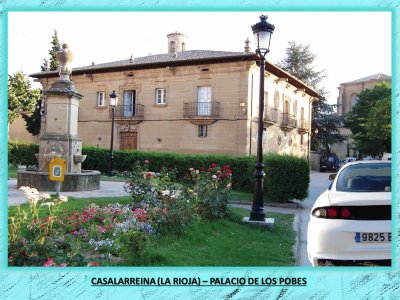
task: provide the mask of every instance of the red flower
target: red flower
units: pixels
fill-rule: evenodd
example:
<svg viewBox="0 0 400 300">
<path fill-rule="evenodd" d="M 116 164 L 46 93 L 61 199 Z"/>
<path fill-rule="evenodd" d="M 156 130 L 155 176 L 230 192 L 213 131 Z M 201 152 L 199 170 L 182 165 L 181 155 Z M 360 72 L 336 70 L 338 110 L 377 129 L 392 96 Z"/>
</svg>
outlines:
<svg viewBox="0 0 400 300">
<path fill-rule="evenodd" d="M 211 168 L 213 168 L 217 167 L 217 164 L 216 163 L 212 163 L 211 166 Z"/>
<path fill-rule="evenodd" d="M 207 171 L 209 174 L 211 171 L 210 167 Z"/>
<path fill-rule="evenodd" d="M 92 261 L 88 263 L 87 266 L 91 267 L 92 266 L 100 266 L 100 263 L 95 261 Z"/>
</svg>

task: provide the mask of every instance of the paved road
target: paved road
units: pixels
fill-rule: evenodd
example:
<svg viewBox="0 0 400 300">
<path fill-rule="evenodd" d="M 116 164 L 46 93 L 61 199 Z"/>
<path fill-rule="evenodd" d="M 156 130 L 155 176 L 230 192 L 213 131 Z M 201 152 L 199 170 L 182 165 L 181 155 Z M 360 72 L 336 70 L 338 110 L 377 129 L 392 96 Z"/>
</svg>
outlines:
<svg viewBox="0 0 400 300">
<path fill-rule="evenodd" d="M 108 197 L 117 197 L 128 196 L 129 194 L 125 192 L 123 188 L 124 182 L 101 181 L 99 190 L 92 191 L 76 192 L 62 192 L 59 194 L 66 196 L 85 198 Z M 17 179 L 8 179 L 8 206 L 13 205 L 20 204 L 26 202 L 23 192 L 17 188 Z M 43 191 L 43 193 L 55 193 L 54 192 Z"/>
<path fill-rule="evenodd" d="M 309 192 L 309 197 L 302 202 L 302 205 L 304 209 L 299 211 L 298 215 L 299 221 L 298 231 L 297 260 L 296 265 L 301 266 L 311 266 L 307 256 L 307 228 L 310 217 L 310 212 L 313 205 L 318 197 L 323 191 L 327 189 L 330 183 L 328 177 L 330 173 L 321 173 L 317 172 L 311 174 L 310 179 L 311 179 Z"/>
</svg>

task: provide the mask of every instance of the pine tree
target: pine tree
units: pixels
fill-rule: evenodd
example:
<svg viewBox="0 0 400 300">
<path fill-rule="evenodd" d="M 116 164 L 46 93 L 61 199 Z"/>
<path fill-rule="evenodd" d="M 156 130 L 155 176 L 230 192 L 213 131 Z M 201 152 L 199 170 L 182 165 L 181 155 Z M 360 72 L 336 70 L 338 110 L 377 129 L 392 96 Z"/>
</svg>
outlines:
<svg viewBox="0 0 400 300">
<path fill-rule="evenodd" d="M 58 31 L 54 30 L 54 34 L 52 37 L 51 45 L 52 45 L 50 50 L 49 51 L 50 58 L 49 65 L 49 69 L 50 71 L 54 71 L 58 69 L 59 64 L 56 57 L 56 53 L 61 50 L 61 49 L 58 37 L 57 32 Z M 42 66 L 41 67 L 41 71 L 46 71 L 47 69 L 48 60 L 44 59 L 44 62 Z"/>
<path fill-rule="evenodd" d="M 335 105 L 331 105 L 327 103 L 325 88 L 319 86 L 323 79 L 327 77 L 326 70 L 315 71 L 313 65 L 316 55 L 311 52 L 309 44 L 305 45 L 297 43 L 293 41 L 289 41 L 289 45 L 285 53 L 285 57 L 277 63 L 278 66 L 317 91 L 321 96 L 318 100 L 313 102 L 311 129 L 311 150 L 321 150 L 326 152 L 330 152 L 330 145 L 341 142 L 345 139 L 339 134 L 339 128 L 343 121 L 341 117 L 336 116 L 335 111 Z"/>
</svg>

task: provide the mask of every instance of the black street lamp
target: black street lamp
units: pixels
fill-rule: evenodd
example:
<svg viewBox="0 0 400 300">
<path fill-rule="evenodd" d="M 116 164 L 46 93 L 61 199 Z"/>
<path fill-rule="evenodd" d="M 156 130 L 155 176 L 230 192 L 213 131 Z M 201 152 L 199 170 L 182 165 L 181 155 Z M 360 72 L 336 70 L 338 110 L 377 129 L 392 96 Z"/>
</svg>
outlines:
<svg viewBox="0 0 400 300">
<path fill-rule="evenodd" d="M 274 30 L 275 26 L 267 22 L 267 16 L 262 15 L 259 22 L 252 26 L 252 30 L 255 38 L 256 52 L 260 58 L 260 79 L 259 102 L 258 134 L 257 141 L 257 158 L 254 175 L 255 179 L 254 191 L 252 209 L 250 213 L 249 221 L 265 221 L 265 216 L 263 202 L 263 198 L 264 194 L 263 190 L 264 172 L 262 140 L 264 128 L 263 122 L 264 104 L 264 89 L 265 57 L 269 50 L 271 37 Z"/>
<path fill-rule="evenodd" d="M 110 149 L 109 158 L 109 165 L 108 176 L 113 176 L 113 171 L 112 169 L 114 157 L 113 154 L 113 150 L 114 130 L 114 120 L 115 108 L 118 102 L 118 94 L 114 91 L 109 95 L 110 99 L 110 103 L 112 115 L 111 137 Z"/>
</svg>

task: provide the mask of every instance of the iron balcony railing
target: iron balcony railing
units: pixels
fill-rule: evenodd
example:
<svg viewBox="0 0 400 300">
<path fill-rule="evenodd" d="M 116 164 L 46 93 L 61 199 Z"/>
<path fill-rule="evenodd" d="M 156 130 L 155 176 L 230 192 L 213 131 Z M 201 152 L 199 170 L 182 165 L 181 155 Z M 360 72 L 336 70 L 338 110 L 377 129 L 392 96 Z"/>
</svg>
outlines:
<svg viewBox="0 0 400 300">
<path fill-rule="evenodd" d="M 220 104 L 221 103 L 213 101 L 215 102 L 194 102 L 184 103 L 183 112 L 183 117 L 186 118 L 203 118 L 201 117 L 207 118 L 212 117 L 214 118 L 219 116 L 220 114 Z"/>
<path fill-rule="evenodd" d="M 282 127 L 286 127 L 295 128 L 297 125 L 297 121 L 294 116 L 287 113 L 282 113 L 282 120 L 281 125 Z"/>
<path fill-rule="evenodd" d="M 278 109 L 272 107 L 268 107 L 265 112 L 264 118 L 264 122 L 277 123 L 278 121 Z"/>
<path fill-rule="evenodd" d="M 129 119 L 140 118 L 144 117 L 144 105 L 140 104 L 135 104 L 133 105 L 119 105 L 115 106 L 114 118 L 118 119 Z M 112 118 L 112 109 L 110 106 L 110 118 Z"/>
</svg>

